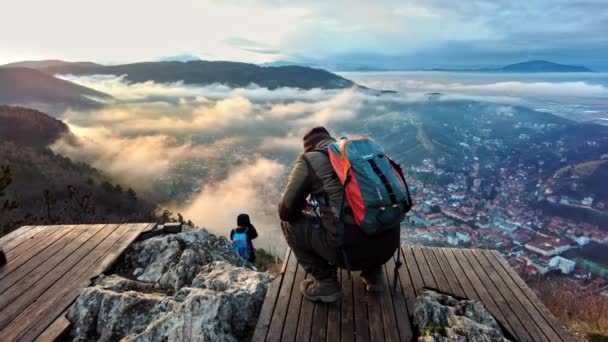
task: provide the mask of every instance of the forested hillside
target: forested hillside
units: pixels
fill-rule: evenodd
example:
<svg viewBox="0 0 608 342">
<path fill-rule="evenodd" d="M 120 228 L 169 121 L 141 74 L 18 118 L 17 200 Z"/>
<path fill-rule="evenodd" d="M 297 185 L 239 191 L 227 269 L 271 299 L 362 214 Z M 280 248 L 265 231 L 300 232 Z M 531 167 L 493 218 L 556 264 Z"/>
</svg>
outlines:
<svg viewBox="0 0 608 342">
<path fill-rule="evenodd" d="M 69 131 L 68 126 L 61 121 L 53 118 L 41 112 L 28 108 L 0 105 L 0 134 L 0 141 L 10 141 L 22 146 L 45 147 L 53 143 L 62 135 Z"/>
<path fill-rule="evenodd" d="M 154 218 L 154 205 L 137 197 L 133 190 L 110 182 L 105 176 L 95 169 L 83 163 L 76 163 L 66 157 L 56 154 L 47 147 L 63 134 L 69 134 L 68 127 L 60 121 L 54 119 L 40 112 L 20 107 L 0 106 L 0 177 L 0 236 L 22 225 L 85 223 L 124 222 L 148 221 Z"/>
</svg>

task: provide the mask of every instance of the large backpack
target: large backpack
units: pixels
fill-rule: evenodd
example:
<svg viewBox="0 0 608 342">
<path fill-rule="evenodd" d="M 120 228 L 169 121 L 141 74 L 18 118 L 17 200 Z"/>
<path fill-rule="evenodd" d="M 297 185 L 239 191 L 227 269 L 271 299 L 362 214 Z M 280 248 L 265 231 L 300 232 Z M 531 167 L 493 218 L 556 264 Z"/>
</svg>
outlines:
<svg viewBox="0 0 608 342">
<path fill-rule="evenodd" d="M 333 168 L 344 187 L 343 201 L 347 201 L 351 209 L 356 223 L 367 235 L 375 235 L 393 228 L 401 223 L 412 206 L 411 196 L 400 166 L 389 158 L 378 144 L 368 138 L 350 139 L 345 138 L 331 144 L 327 150 L 330 161 Z M 340 211 L 340 221 L 343 221 L 345 203 L 343 202 Z"/>
<path fill-rule="evenodd" d="M 249 243 L 248 236 L 247 232 L 249 231 L 247 227 L 243 233 L 238 233 L 236 228 L 232 238 L 232 242 L 233 248 L 237 255 L 238 255 L 244 259 L 249 261 L 251 257 L 251 249 Z"/>
</svg>

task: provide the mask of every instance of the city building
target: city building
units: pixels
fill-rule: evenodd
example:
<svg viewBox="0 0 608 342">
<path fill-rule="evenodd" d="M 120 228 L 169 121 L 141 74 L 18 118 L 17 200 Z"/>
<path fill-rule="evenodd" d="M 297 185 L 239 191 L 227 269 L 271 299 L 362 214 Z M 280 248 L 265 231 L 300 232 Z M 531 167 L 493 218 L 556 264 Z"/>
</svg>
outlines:
<svg viewBox="0 0 608 342">
<path fill-rule="evenodd" d="M 536 253 L 540 254 L 544 256 L 551 256 L 560 254 L 570 249 L 571 248 L 570 243 L 562 239 L 556 238 L 541 238 L 529 242 L 525 244 L 525 248 Z"/>
<path fill-rule="evenodd" d="M 559 269 L 564 274 L 569 274 L 573 272 L 576 264 L 574 261 L 558 256 L 552 257 L 549 263 L 549 266 L 554 269 Z"/>
</svg>

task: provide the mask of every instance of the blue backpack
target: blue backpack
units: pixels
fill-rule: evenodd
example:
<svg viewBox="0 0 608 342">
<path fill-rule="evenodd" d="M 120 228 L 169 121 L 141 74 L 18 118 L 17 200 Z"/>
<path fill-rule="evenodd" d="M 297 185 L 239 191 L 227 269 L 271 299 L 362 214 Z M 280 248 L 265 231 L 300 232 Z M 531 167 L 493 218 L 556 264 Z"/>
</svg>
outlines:
<svg viewBox="0 0 608 342">
<path fill-rule="evenodd" d="M 238 233 L 235 229 L 235 232 L 232 239 L 233 239 L 232 243 L 235 253 L 244 259 L 249 261 L 251 258 L 251 250 L 248 239 L 248 227 L 243 233 Z"/>
<path fill-rule="evenodd" d="M 343 201 L 346 201 L 352 210 L 354 218 L 359 227 L 368 235 L 375 235 L 399 225 L 404 219 L 406 213 L 412 208 L 412 202 L 407 184 L 404 177 L 400 166 L 390 159 L 378 144 L 368 138 L 350 139 L 345 138 L 331 144 L 327 151 L 332 166 L 343 186 L 344 192 Z M 344 209 L 344 202 L 340 211 L 341 221 Z"/>
</svg>

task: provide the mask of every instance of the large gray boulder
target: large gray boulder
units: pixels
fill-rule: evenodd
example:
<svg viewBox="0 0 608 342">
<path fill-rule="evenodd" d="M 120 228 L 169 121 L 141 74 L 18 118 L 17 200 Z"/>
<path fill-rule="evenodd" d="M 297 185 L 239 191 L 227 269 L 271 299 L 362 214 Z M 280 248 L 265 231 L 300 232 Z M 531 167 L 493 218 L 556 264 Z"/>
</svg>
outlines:
<svg viewBox="0 0 608 342">
<path fill-rule="evenodd" d="M 225 239 L 218 238 L 204 231 L 192 231 L 170 236 L 162 236 L 139 242 L 130 247 L 118 268 L 119 274 L 99 277 L 93 285 L 83 291 L 67 315 L 72 324 L 71 336 L 76 341 L 237 341 L 248 337 L 253 330 L 271 278 L 267 274 L 253 270 L 250 264 L 236 256 Z"/>
<path fill-rule="evenodd" d="M 438 293 L 434 291 L 426 290 L 415 301 L 414 323 L 419 332 L 418 342 L 450 342 L 454 341 L 483 342 L 504 342 L 509 340 L 505 338 L 500 327 L 492 315 L 485 308 L 482 303 L 472 300 L 458 300 L 448 295 Z"/>
<path fill-rule="evenodd" d="M 216 236 L 203 229 L 186 229 L 185 232 L 173 235 L 165 235 L 151 238 L 134 244 L 129 247 L 118 267 L 118 273 L 139 281 L 157 284 L 160 288 L 171 291 L 177 291 L 184 286 L 190 284 L 202 267 L 213 261 L 225 261 L 234 265 L 252 267 L 249 263 L 235 254 L 231 244 L 226 238 Z"/>
</svg>

